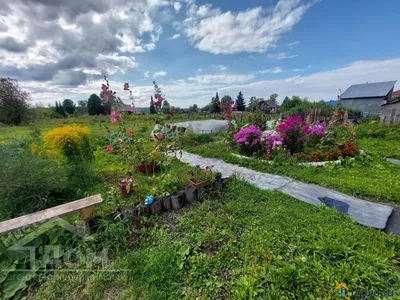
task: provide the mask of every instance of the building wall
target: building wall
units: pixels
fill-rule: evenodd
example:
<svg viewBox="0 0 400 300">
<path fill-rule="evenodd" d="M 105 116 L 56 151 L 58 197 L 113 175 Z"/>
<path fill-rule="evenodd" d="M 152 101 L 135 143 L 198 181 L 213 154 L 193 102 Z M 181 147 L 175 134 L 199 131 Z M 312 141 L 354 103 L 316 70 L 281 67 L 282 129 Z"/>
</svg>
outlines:
<svg viewBox="0 0 400 300">
<path fill-rule="evenodd" d="M 340 102 L 345 108 L 354 109 L 358 110 L 364 113 L 364 114 L 377 115 L 380 113 L 381 105 L 385 103 L 384 97 L 379 97 L 381 98 L 376 98 L 354 99 L 341 99 Z"/>
<path fill-rule="evenodd" d="M 386 105 L 381 107 L 380 118 L 381 122 L 391 124 L 389 123 L 398 124 L 400 123 L 400 102 L 396 102 L 396 103 Z"/>
</svg>

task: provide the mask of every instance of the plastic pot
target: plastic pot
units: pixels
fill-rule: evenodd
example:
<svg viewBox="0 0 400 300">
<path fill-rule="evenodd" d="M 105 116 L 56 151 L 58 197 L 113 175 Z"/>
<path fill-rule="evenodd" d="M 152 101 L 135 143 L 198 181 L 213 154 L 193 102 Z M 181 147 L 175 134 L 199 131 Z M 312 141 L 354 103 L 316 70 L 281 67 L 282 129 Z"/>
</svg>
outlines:
<svg viewBox="0 0 400 300">
<path fill-rule="evenodd" d="M 182 208 L 182 198 L 183 194 L 182 193 L 178 193 L 176 194 L 171 196 L 171 201 L 172 209 L 175 210 Z"/>
<path fill-rule="evenodd" d="M 159 201 L 163 204 L 162 205 L 163 210 L 168 211 L 170 211 L 172 209 L 171 198 L 170 196 L 165 196 Z"/>
<path fill-rule="evenodd" d="M 185 200 L 190 204 L 194 202 L 196 199 L 196 189 L 195 189 L 191 188 L 193 189 L 188 189 L 184 191 L 185 196 Z"/>
<path fill-rule="evenodd" d="M 190 184 L 192 188 L 197 189 L 211 185 L 211 181 L 209 180 L 204 180 L 199 182 L 193 181 L 195 180 L 190 179 Z"/>
<path fill-rule="evenodd" d="M 159 214 L 161 213 L 162 205 L 161 201 L 157 199 L 150 205 L 151 214 Z"/>
</svg>

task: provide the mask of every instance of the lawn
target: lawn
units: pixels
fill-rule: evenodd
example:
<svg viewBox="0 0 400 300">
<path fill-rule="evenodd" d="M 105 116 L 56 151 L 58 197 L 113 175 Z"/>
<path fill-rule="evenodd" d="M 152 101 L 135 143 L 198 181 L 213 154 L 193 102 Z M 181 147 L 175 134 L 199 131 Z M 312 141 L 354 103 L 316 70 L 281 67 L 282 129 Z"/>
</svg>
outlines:
<svg viewBox="0 0 400 300">
<path fill-rule="evenodd" d="M 143 226 L 151 229 L 142 231 L 138 242 L 116 256 L 108 271 L 73 273 L 68 280 L 59 278 L 60 273 L 49 277 L 38 290 L 33 286 L 28 295 L 33 298 L 44 299 L 218 299 L 337 299 L 336 284 L 344 283 L 352 290 L 398 291 L 400 287 L 399 260 L 400 238 L 358 225 L 348 217 L 334 210 L 323 207 L 315 207 L 296 200 L 279 192 L 267 192 L 235 179 L 220 197 L 207 199 L 179 213 L 144 220 Z M 113 242 L 117 244 L 128 234 L 125 230 L 114 237 Z M 112 272 L 120 269 L 129 271 Z"/>
<path fill-rule="evenodd" d="M 49 272 L 34 271 L 35 276 L 29 280 L 4 282 L 5 273 L 0 273 L 6 295 L 17 289 L 16 298 L 41 299 L 300 299 L 337 299 L 336 285 L 343 283 L 353 290 L 397 292 L 400 288 L 400 237 L 388 235 L 377 230 L 360 226 L 346 215 L 325 207 L 314 207 L 278 192 L 260 190 L 238 179 L 233 179 L 224 191 L 205 196 L 195 203 L 178 211 L 155 216 L 132 219 L 116 217 L 116 208 L 141 204 L 162 174 L 150 178 L 145 174 L 134 172 L 135 191 L 128 197 L 121 197 L 117 183 L 126 176 L 127 163 L 115 153 L 107 153 L 105 135 L 107 131 L 104 124 L 116 130 L 117 126 L 92 118 L 95 120 L 52 120 L 38 125 L 43 133 L 68 121 L 88 125 L 92 132 L 90 141 L 94 156 L 92 164 L 95 174 L 90 185 L 77 188 L 63 181 L 59 184 L 70 194 L 62 201 L 68 201 L 98 193 L 102 194 L 105 203 L 94 211 L 91 235 L 94 240 L 83 240 L 61 228 L 54 228 L 31 242 L 39 259 L 47 250 L 42 245 L 61 244 L 63 251 L 77 251 L 85 257 L 79 267 L 56 269 L 48 262 Z M 301 168 L 292 164 L 272 166 L 255 160 L 245 160 L 232 157 L 220 135 L 200 135 L 185 139 L 184 149 L 206 156 L 216 157 L 265 172 L 286 175 L 310 182 L 314 182 L 377 201 L 397 203 L 399 193 L 399 167 L 383 160 L 365 159 L 357 165 L 334 168 Z M 0 136 L 6 140 L 5 147 L 19 150 L 8 155 L 29 150 L 35 131 L 25 127 L 0 127 Z M 53 178 L 62 178 L 63 165 L 53 174 L 36 174 L 44 178 L 43 186 L 36 187 L 31 183 L 37 179 L 34 168 L 17 167 L 16 176 L 33 180 L 24 184 L 20 195 L 38 193 L 41 189 L 53 188 Z M 178 185 L 187 184 L 190 167 L 175 160 L 162 171 L 178 179 Z M 138 130 L 149 132 L 153 124 L 150 116 L 129 116 L 123 120 Z M 24 266 L 24 257 L 9 257 L 0 250 L 0 263 L 9 268 Z M 104 252 L 110 264 L 102 266 L 103 259 L 87 264 L 92 254 L 96 257 Z M 79 174 L 71 174 L 75 185 L 81 185 Z M 65 218 L 72 224 L 78 220 L 78 215 Z M 11 162 L 2 161 L 8 166 L 12 166 Z"/>
</svg>

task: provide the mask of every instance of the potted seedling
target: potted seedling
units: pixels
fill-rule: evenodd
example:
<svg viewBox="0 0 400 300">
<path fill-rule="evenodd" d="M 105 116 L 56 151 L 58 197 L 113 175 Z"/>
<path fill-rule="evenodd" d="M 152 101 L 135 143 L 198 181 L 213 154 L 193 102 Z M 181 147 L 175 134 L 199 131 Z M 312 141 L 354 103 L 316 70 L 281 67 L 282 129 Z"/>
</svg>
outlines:
<svg viewBox="0 0 400 300">
<path fill-rule="evenodd" d="M 212 170 L 213 166 L 206 166 L 205 169 L 201 169 L 201 168 L 198 164 L 195 169 L 188 172 L 188 173 L 190 177 L 189 182 L 192 188 L 197 189 L 205 187 L 211 185 L 215 180 L 215 175 L 213 171 Z"/>
<path fill-rule="evenodd" d="M 135 184 L 134 186 L 132 175 L 131 173 L 128 173 L 129 177 L 120 181 L 119 183 L 119 187 L 121 196 L 125 197 L 131 194 L 132 194 Z"/>
</svg>

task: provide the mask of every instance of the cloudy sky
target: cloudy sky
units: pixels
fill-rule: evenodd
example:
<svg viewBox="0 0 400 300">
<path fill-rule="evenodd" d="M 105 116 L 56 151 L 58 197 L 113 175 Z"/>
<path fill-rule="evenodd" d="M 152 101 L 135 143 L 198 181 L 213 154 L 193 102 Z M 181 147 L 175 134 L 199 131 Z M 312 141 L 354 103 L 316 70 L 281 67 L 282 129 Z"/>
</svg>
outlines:
<svg viewBox="0 0 400 300">
<path fill-rule="evenodd" d="M 34 103 L 40 102 L 45 105 L 68 98 L 75 100 L 85 100 L 93 93 L 99 93 L 103 74 L 108 76 L 114 89 L 129 104 L 128 94 L 122 90 L 124 82 L 130 82 L 136 106 L 147 106 L 153 90 L 152 81 L 156 80 L 172 105 L 186 107 L 195 103 L 203 107 L 216 92 L 234 97 L 241 90 L 247 100 L 250 96 L 267 97 L 273 93 L 278 93 L 280 102 L 286 96 L 299 95 L 315 101 L 335 99 L 340 89 L 344 91 L 350 84 L 400 79 L 400 57 L 398 35 L 400 0 L 248 0 L 244 1 L 168 0 L 13 0 L 4 2 L 0 9 L 0 75 L 18 79 L 22 87 L 30 92 Z"/>
</svg>

